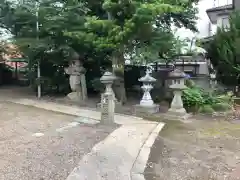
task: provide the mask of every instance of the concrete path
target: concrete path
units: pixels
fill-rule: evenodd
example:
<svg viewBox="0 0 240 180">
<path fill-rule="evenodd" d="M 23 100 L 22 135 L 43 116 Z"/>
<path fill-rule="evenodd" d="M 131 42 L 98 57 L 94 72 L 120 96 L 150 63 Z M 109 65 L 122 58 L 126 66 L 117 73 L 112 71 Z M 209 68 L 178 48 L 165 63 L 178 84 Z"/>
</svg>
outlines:
<svg viewBox="0 0 240 180">
<path fill-rule="evenodd" d="M 115 115 L 115 123 L 122 125 L 112 133 L 104 140 L 93 147 L 91 151 L 83 157 L 77 166 L 70 174 L 66 180 L 144 180 L 143 173 L 147 162 L 151 147 L 160 131 L 164 125 L 163 123 L 159 123 L 146 121 L 141 118 L 137 118 L 133 116 Z M 99 112 L 87 109 L 83 109 L 75 106 L 68 106 L 45 101 L 40 101 L 25 99 L 19 99 L 17 100 L 12 100 L 12 102 L 24 105 L 32 106 L 52 111 L 59 112 L 70 115 L 80 116 L 95 119 L 96 123 L 99 122 L 100 116 Z"/>
</svg>

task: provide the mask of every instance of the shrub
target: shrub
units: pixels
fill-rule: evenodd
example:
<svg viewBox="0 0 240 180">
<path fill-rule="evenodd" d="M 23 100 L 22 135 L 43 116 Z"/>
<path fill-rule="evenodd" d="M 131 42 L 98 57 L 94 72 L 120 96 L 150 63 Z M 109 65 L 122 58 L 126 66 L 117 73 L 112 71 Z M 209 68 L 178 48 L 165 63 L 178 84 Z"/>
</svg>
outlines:
<svg viewBox="0 0 240 180">
<path fill-rule="evenodd" d="M 233 97 L 234 99 L 233 94 L 229 93 L 225 94 L 227 95 L 221 95 L 217 97 L 220 102 L 224 102 L 230 104 L 234 103 L 233 102 Z"/>
<path fill-rule="evenodd" d="M 212 107 L 215 111 L 226 111 L 232 108 L 231 107 L 228 103 L 215 103 L 217 104 L 213 104 Z"/>
<path fill-rule="evenodd" d="M 215 96 L 210 93 L 207 93 L 203 92 L 202 96 L 204 100 L 202 101 L 204 101 L 203 104 L 206 105 L 213 105 L 214 104 L 222 102 Z"/>
<path fill-rule="evenodd" d="M 185 85 L 190 88 L 192 88 L 196 87 L 195 84 L 195 82 L 193 80 L 189 79 L 188 79 L 185 81 Z"/>
<path fill-rule="evenodd" d="M 200 114 L 201 113 L 211 114 L 214 113 L 214 109 L 210 106 L 212 105 L 203 105 L 199 110 Z"/>
<path fill-rule="evenodd" d="M 93 87 L 95 91 L 99 92 L 103 92 L 105 88 L 103 84 L 101 83 L 100 78 L 96 78 L 91 81 L 92 85 L 92 87 Z"/>
<path fill-rule="evenodd" d="M 201 106 L 203 104 L 204 100 L 201 94 L 201 90 L 197 88 L 188 88 L 184 90 L 183 93 L 182 97 L 184 106 L 186 107 Z"/>
</svg>

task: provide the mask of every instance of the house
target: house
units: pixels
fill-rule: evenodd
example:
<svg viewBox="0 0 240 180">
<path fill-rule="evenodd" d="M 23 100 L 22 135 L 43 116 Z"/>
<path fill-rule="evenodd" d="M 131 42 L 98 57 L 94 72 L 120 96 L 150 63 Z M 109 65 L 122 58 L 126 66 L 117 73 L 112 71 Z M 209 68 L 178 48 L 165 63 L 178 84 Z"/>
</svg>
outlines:
<svg viewBox="0 0 240 180">
<path fill-rule="evenodd" d="M 229 0 L 225 2 L 225 5 L 220 4 L 219 2 L 222 2 L 219 0 L 217 1 L 216 2 L 215 7 L 209 9 L 208 8 L 206 12 L 210 20 L 213 25 L 217 25 L 217 27 L 229 27 L 229 16 L 234 10 L 239 9 L 240 9 L 240 1 L 238 0 Z"/>
<path fill-rule="evenodd" d="M 208 26 L 208 36 L 201 40 L 208 42 L 215 33 L 214 29 L 216 28 L 214 27 L 219 27 L 228 28 L 229 26 L 229 17 L 231 13 L 235 10 L 240 10 L 240 0 L 214 0 L 214 6 L 211 8 L 206 10 L 206 12 L 209 18 L 210 22 Z"/>
</svg>

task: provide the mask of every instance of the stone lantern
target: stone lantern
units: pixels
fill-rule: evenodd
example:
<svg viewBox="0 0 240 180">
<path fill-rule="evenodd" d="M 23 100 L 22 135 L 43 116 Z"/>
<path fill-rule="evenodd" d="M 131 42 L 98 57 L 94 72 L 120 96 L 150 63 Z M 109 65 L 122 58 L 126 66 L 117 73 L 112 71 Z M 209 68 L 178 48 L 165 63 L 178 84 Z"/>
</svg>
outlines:
<svg viewBox="0 0 240 180">
<path fill-rule="evenodd" d="M 113 85 L 114 80 L 116 80 L 116 78 L 112 73 L 107 71 L 103 75 L 100 79 L 101 83 L 105 85 L 105 91 L 101 96 L 101 123 L 106 124 L 113 124 L 114 122 L 115 104 L 115 98 L 114 93 L 112 87 L 112 83 Z"/>
<path fill-rule="evenodd" d="M 186 74 L 180 70 L 179 69 L 175 69 L 174 71 L 170 73 L 170 75 L 172 78 L 172 84 L 169 88 L 173 91 L 174 96 L 170 106 L 170 108 L 166 114 L 167 119 L 177 120 L 178 119 L 182 120 L 187 118 L 188 116 L 184 107 L 183 108 L 182 95 L 182 91 L 187 88 L 185 85 L 185 80 Z"/>
<path fill-rule="evenodd" d="M 150 92 L 153 88 L 153 83 L 156 82 L 156 79 L 151 76 L 149 70 L 147 70 L 145 76 L 141 77 L 139 80 L 140 83 L 141 81 L 143 85 L 141 87 L 143 91 L 143 95 L 141 100 L 140 103 L 141 104 L 135 105 L 135 113 L 138 114 L 139 112 L 142 113 L 155 113 L 159 111 L 159 105 L 154 104 L 154 103 L 151 96 Z"/>
</svg>

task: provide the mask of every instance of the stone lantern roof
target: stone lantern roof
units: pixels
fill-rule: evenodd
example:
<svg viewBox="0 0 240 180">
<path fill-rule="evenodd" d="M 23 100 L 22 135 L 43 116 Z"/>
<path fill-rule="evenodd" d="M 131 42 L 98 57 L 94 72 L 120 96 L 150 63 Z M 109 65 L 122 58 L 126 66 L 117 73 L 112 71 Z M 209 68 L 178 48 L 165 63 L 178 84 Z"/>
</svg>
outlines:
<svg viewBox="0 0 240 180">
<path fill-rule="evenodd" d="M 140 82 L 150 82 L 148 83 L 154 82 L 157 80 L 151 76 L 150 75 L 149 73 L 146 73 L 146 75 L 140 78 L 139 79 Z"/>
<path fill-rule="evenodd" d="M 107 71 L 107 73 L 106 71 L 100 79 L 100 81 L 104 84 L 112 84 L 115 79 L 116 81 L 116 76 L 114 76 L 111 72 Z"/>
<path fill-rule="evenodd" d="M 187 77 L 186 76 L 186 74 L 182 71 L 178 69 L 175 69 L 175 70 L 169 73 L 169 77 L 175 79 L 179 79 Z"/>
</svg>

